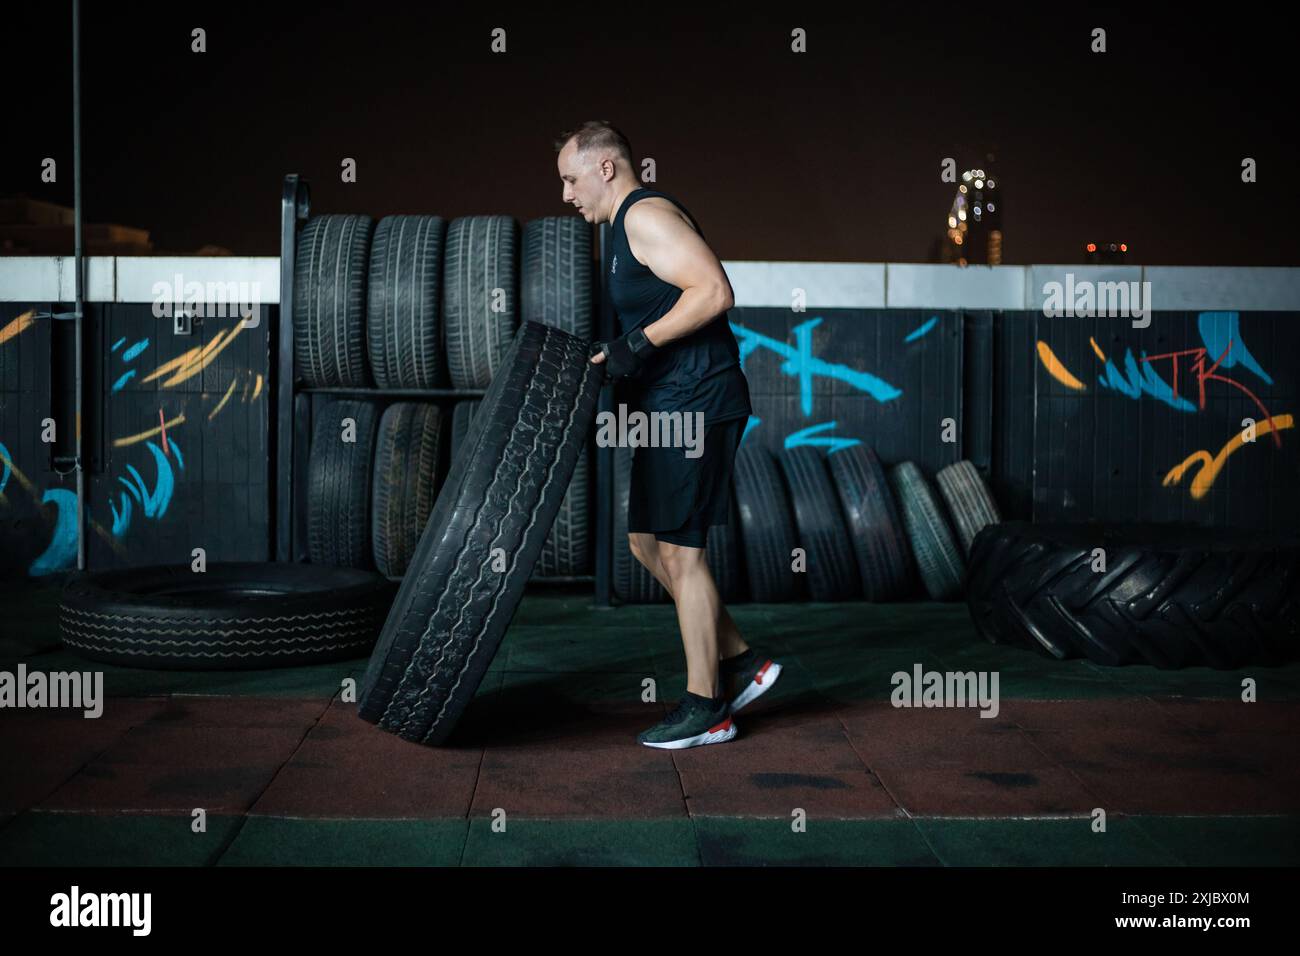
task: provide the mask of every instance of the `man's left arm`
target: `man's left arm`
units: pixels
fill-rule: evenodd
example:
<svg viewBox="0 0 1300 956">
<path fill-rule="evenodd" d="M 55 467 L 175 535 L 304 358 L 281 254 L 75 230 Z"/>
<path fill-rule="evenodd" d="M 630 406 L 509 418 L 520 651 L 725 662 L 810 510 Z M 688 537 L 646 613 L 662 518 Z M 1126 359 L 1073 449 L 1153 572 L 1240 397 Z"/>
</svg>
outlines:
<svg viewBox="0 0 1300 956">
<path fill-rule="evenodd" d="M 690 334 L 714 320 L 734 305 L 733 291 L 721 263 L 705 241 L 679 216 L 665 209 L 639 204 L 628 211 L 625 221 L 629 243 L 635 242 L 637 252 L 656 276 L 683 291 L 677 302 L 665 315 L 643 328 L 651 344 L 657 347 Z"/>
</svg>

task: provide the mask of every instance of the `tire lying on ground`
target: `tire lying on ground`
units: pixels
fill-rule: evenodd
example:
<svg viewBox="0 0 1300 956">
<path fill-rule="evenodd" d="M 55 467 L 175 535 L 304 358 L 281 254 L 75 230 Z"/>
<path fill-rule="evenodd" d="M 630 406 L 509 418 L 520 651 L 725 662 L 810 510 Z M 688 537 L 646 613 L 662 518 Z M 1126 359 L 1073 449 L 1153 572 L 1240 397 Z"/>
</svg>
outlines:
<svg viewBox="0 0 1300 956">
<path fill-rule="evenodd" d="M 373 220 L 363 215 L 325 215 L 309 219 L 300 232 L 296 248 L 293 311 L 295 362 L 298 376 L 306 386 L 344 386 L 367 387 L 373 385 L 366 353 L 367 280 Z"/>
<path fill-rule="evenodd" d="M 816 601 L 840 601 L 861 598 L 861 582 L 852 546 L 836 494 L 821 453 L 816 447 L 798 446 L 782 450 L 778 457 L 788 488 L 798 534 L 797 546 L 804 548 L 807 560 L 807 578 L 812 599 Z"/>
<path fill-rule="evenodd" d="M 965 459 L 940 470 L 936 475 L 936 483 L 943 498 L 962 546 L 963 554 L 969 555 L 974 538 L 983 527 L 1001 522 L 1001 517 L 996 504 L 990 491 L 973 464 Z"/>
<path fill-rule="evenodd" d="M 193 572 L 189 565 L 148 566 L 99 572 L 72 579 L 60 594 L 59 627 L 65 646 L 90 659 L 130 667 L 182 670 L 243 669 L 308 665 L 363 656 L 373 648 L 397 587 L 373 572 L 295 563 L 230 562 L 209 564 L 204 572 Z"/>
<path fill-rule="evenodd" d="M 737 452 L 733 472 L 733 488 L 739 512 L 741 539 L 751 599 L 760 603 L 803 600 L 806 594 L 805 576 L 791 570 L 792 553 L 797 541 L 793 515 L 779 467 L 770 452 L 761 446 L 743 443 Z"/>
<path fill-rule="evenodd" d="M 516 609 L 593 422 L 604 371 L 589 362 L 587 341 L 531 321 L 522 326 L 492 381 L 435 504 L 382 631 L 362 682 L 358 715 L 404 738 L 428 744 L 444 743 L 474 695 Z"/>
<path fill-rule="evenodd" d="M 310 563 L 372 569 L 374 560 L 370 517 L 374 452 L 379 416 L 375 404 L 362 400 L 332 400 L 324 403 L 316 414 L 308 460 L 308 554 Z"/>
<path fill-rule="evenodd" d="M 669 593 L 631 552 L 628 537 L 628 508 L 633 449 L 623 446 L 614 448 L 614 455 L 613 574 L 613 589 L 619 599 L 628 603 L 662 603 L 670 600 Z"/>
<path fill-rule="evenodd" d="M 910 545 L 883 467 L 873 451 L 860 444 L 831 451 L 826 459 L 856 553 L 865 600 L 878 602 L 901 596 L 913 578 Z"/>
<path fill-rule="evenodd" d="M 901 507 L 903 520 L 926 592 L 933 600 L 944 601 L 960 598 L 964 569 L 958 546 L 937 501 L 919 468 L 913 462 L 902 462 L 889 471 L 889 480 Z"/>
<path fill-rule="evenodd" d="M 449 375 L 453 388 L 486 389 L 497 372 L 502 367 L 519 325 L 518 280 L 518 226 L 510 216 L 471 216 L 454 219 L 447 231 L 444 260 L 443 322 Z"/>
<path fill-rule="evenodd" d="M 372 542 L 375 567 L 391 580 L 401 577 L 405 572 L 435 501 L 446 433 L 442 411 L 436 404 L 400 401 L 386 408 L 379 422 L 373 480 L 373 519 Z"/>
<path fill-rule="evenodd" d="M 984 528 L 975 539 L 965 581 L 968 605 L 979 631 L 993 643 L 1030 647 L 1057 659 L 1084 656 L 1094 663 L 1110 666 L 1144 662 L 1165 670 L 1200 664 L 1226 670 L 1249 664 L 1274 665 L 1296 657 L 1300 644 L 1300 538 L 1175 526 L 1034 525 L 1026 522 L 1008 522 Z"/>
<path fill-rule="evenodd" d="M 447 384 L 441 337 L 442 253 L 447 223 L 440 216 L 397 215 L 381 218 L 372 237 L 368 270 L 367 341 L 371 370 L 378 388 L 442 388 Z"/>
</svg>

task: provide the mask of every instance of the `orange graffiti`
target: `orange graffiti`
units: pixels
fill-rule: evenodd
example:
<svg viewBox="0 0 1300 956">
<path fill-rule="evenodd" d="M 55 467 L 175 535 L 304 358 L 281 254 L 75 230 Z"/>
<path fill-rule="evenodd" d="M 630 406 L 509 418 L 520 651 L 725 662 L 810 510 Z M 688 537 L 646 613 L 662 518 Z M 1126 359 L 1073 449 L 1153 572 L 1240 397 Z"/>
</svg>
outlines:
<svg viewBox="0 0 1300 956">
<path fill-rule="evenodd" d="M 0 329 L 0 344 L 3 344 L 9 340 L 16 337 L 34 324 L 35 310 L 30 310 L 17 317 Z"/>
<path fill-rule="evenodd" d="M 1213 458 L 1207 450 L 1196 451 L 1169 471 L 1162 482 L 1163 486 L 1179 483 L 1191 466 L 1199 464 L 1199 469 L 1191 485 L 1191 497 L 1198 501 L 1207 494 L 1230 455 L 1245 445 L 1245 429 L 1228 441 Z M 1260 435 L 1291 428 L 1293 424 L 1293 415 L 1287 414 L 1274 417 L 1259 424 L 1255 434 Z"/>
<path fill-rule="evenodd" d="M 1037 348 L 1039 357 L 1047 371 L 1055 380 L 1069 388 L 1080 391 L 1086 390 L 1086 386 L 1068 371 L 1054 354 L 1049 346 L 1044 341 L 1038 341 Z"/>
</svg>

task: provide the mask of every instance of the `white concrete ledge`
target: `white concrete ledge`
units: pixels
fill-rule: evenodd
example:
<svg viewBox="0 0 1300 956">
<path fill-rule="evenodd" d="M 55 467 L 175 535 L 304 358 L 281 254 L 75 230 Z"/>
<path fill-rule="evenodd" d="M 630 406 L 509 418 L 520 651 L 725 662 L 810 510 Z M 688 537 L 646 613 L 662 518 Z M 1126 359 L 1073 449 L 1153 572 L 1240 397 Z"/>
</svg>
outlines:
<svg viewBox="0 0 1300 956">
<path fill-rule="evenodd" d="M 1109 266 L 1091 265 L 967 266 L 932 264 L 723 261 L 739 307 L 791 308 L 796 289 L 803 289 L 806 308 L 899 308 L 1041 310 L 1045 284 L 1074 276 L 1073 282 L 1150 282 L 1155 310 L 1300 311 L 1300 267 Z M 197 282 L 203 286 L 245 283 L 263 305 L 279 304 L 279 257 L 88 257 L 85 297 L 90 302 L 154 302 L 154 283 Z M 4 257 L 0 256 L 0 302 L 72 302 L 75 298 L 73 256 Z"/>
</svg>

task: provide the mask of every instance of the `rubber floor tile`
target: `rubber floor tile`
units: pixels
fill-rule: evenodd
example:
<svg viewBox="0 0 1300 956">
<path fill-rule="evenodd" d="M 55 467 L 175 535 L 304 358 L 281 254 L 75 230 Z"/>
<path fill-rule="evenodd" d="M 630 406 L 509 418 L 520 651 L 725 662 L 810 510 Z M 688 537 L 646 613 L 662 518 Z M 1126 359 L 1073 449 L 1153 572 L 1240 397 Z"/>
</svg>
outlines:
<svg viewBox="0 0 1300 956">
<path fill-rule="evenodd" d="M 494 830 L 489 819 L 472 819 L 461 864 L 465 866 L 538 866 L 547 867 L 630 866 L 697 866 L 701 863 L 691 820 L 684 818 L 667 820 L 611 820 L 605 821 L 534 819 L 508 820 L 504 829 Z"/>
<path fill-rule="evenodd" d="M 1183 816 L 1141 816 L 1130 818 L 1153 839 L 1165 847 L 1183 863 L 1190 866 L 1300 866 L 1300 815 L 1285 816 Z"/>
<path fill-rule="evenodd" d="M 1252 733 L 1286 735 L 1294 739 L 1296 730 L 1300 727 L 1300 702 L 1283 702 L 1259 701 L 1247 704 L 1239 699 L 1222 701 L 1180 698 L 1158 698 L 1154 701 L 1163 711 L 1180 723 L 1197 730 L 1216 730 Z M 1300 744 L 1296 744 L 1296 756 L 1300 758 Z"/>
<path fill-rule="evenodd" d="M 486 770 L 535 770 L 541 774 L 561 770 L 578 774 L 638 771 L 672 771 L 673 764 L 668 752 L 643 746 L 636 735 L 661 721 L 665 711 L 661 704 L 625 705 L 622 712 L 590 712 L 539 728 L 517 723 L 510 734 L 497 734 L 485 748 L 482 766 Z"/>
<path fill-rule="evenodd" d="M 85 768 L 38 805 L 38 809 L 73 811 L 185 811 L 200 807 L 212 812 L 245 812 L 302 740 L 303 732 L 297 728 L 245 728 L 233 733 L 229 728 L 142 726 L 132 728 Z"/>
<path fill-rule="evenodd" d="M 1163 708 L 1147 697 L 1135 696 L 1115 699 L 1007 699 L 1000 702 L 1000 715 L 1028 730 L 1073 731 L 1085 731 L 1103 734 L 1115 729 L 1125 730 L 1144 729 L 1172 731 L 1180 728 L 1180 724 Z"/>
<path fill-rule="evenodd" d="M 996 717 L 982 717 L 980 707 L 895 707 L 887 701 L 861 701 L 841 708 L 838 716 L 851 742 L 869 767 L 873 761 L 888 757 L 927 752 L 939 753 L 946 749 L 957 749 L 966 745 L 977 747 L 979 742 L 1018 737 L 1022 731 L 1000 711 Z"/>
<path fill-rule="evenodd" d="M 1276 737 L 1264 734 L 1199 732 L 1177 726 L 1174 730 L 1112 729 L 1105 733 L 1085 731 L 1026 731 L 1035 746 L 1074 769 L 1097 771 L 1118 770 L 1195 771 L 1270 775 L 1295 768 L 1295 746 L 1292 737 Z"/>
<path fill-rule="evenodd" d="M 466 833 L 466 820 L 308 820 L 257 816 L 247 818 L 234 840 L 218 861 L 219 866 L 455 866 L 460 860 Z"/>
<path fill-rule="evenodd" d="M 1086 814 L 1102 803 L 1078 779 L 1065 769 L 1049 767 L 1026 770 L 980 771 L 917 768 L 900 765 L 877 769 L 878 776 L 893 798 L 910 814 L 937 816 L 1007 816 L 1073 814 Z"/>
<path fill-rule="evenodd" d="M 87 815 L 71 813 L 28 812 L 17 817 L 0 830 L 0 866 L 199 866 L 212 864 L 240 821 L 240 817 L 208 813 L 205 823 L 205 832 L 195 833 L 191 815 Z"/>
<path fill-rule="evenodd" d="M 260 727 L 298 728 L 304 731 L 313 726 L 326 710 L 329 701 L 310 699 L 180 695 L 169 698 L 163 708 L 151 718 L 150 724 L 195 727 L 251 728 Z"/>
<path fill-rule="evenodd" d="M 7 768 L 0 775 L 0 810 L 24 810 L 38 803 L 71 778 L 90 761 L 122 737 L 131 727 L 147 721 L 164 707 L 163 699 L 106 701 L 102 717 L 90 719 L 82 717 L 79 712 L 46 710 L 5 712 L 0 718 L 0 767 Z"/>
<path fill-rule="evenodd" d="M 945 865 L 974 867 L 995 866 L 1175 866 L 1181 864 L 1178 858 L 1139 827 L 1133 819 L 1112 815 L 1106 820 L 1106 832 L 1093 832 L 1091 817 L 1064 819 L 969 820 L 916 817 L 914 821 Z"/>
<path fill-rule="evenodd" d="M 826 772 L 861 773 L 867 768 L 854 749 L 834 711 L 828 707 L 818 712 L 781 710 L 761 711 L 756 702 L 734 717 L 738 732 L 737 736 L 725 744 L 698 747 L 672 752 L 674 761 L 679 770 L 742 774 L 752 771 L 766 771 L 800 773 Z"/>
<path fill-rule="evenodd" d="M 1190 767 L 1184 769 L 1127 767 L 1098 770 L 1075 766 L 1072 770 L 1098 798 L 1098 805 L 1110 811 L 1127 815 L 1148 814 L 1182 815 L 1189 814 L 1234 815 L 1259 814 L 1293 814 L 1300 811 L 1300 778 L 1293 775 L 1249 773 Z"/>
<path fill-rule="evenodd" d="M 796 831 L 790 819 L 765 819 L 701 816 L 693 818 L 701 857 L 705 866 L 936 866 L 940 863 L 912 821 L 903 819 L 835 820 L 818 819 L 810 815 L 802 832 Z"/>
<path fill-rule="evenodd" d="M 671 818 L 687 814 L 679 778 L 673 770 L 631 772 L 571 771 L 560 765 L 539 769 L 485 768 L 480 774 L 470 813 L 471 817 L 489 817 L 499 808 L 508 816 L 564 818 Z"/>
<path fill-rule="evenodd" d="M 756 771 L 749 773 L 682 770 L 681 781 L 691 816 L 724 816 L 769 817 L 793 820 L 793 813 L 800 808 L 811 818 L 892 818 L 900 814 L 896 803 L 877 778 L 865 770 L 850 772 L 813 771 L 809 772 Z"/>
</svg>

